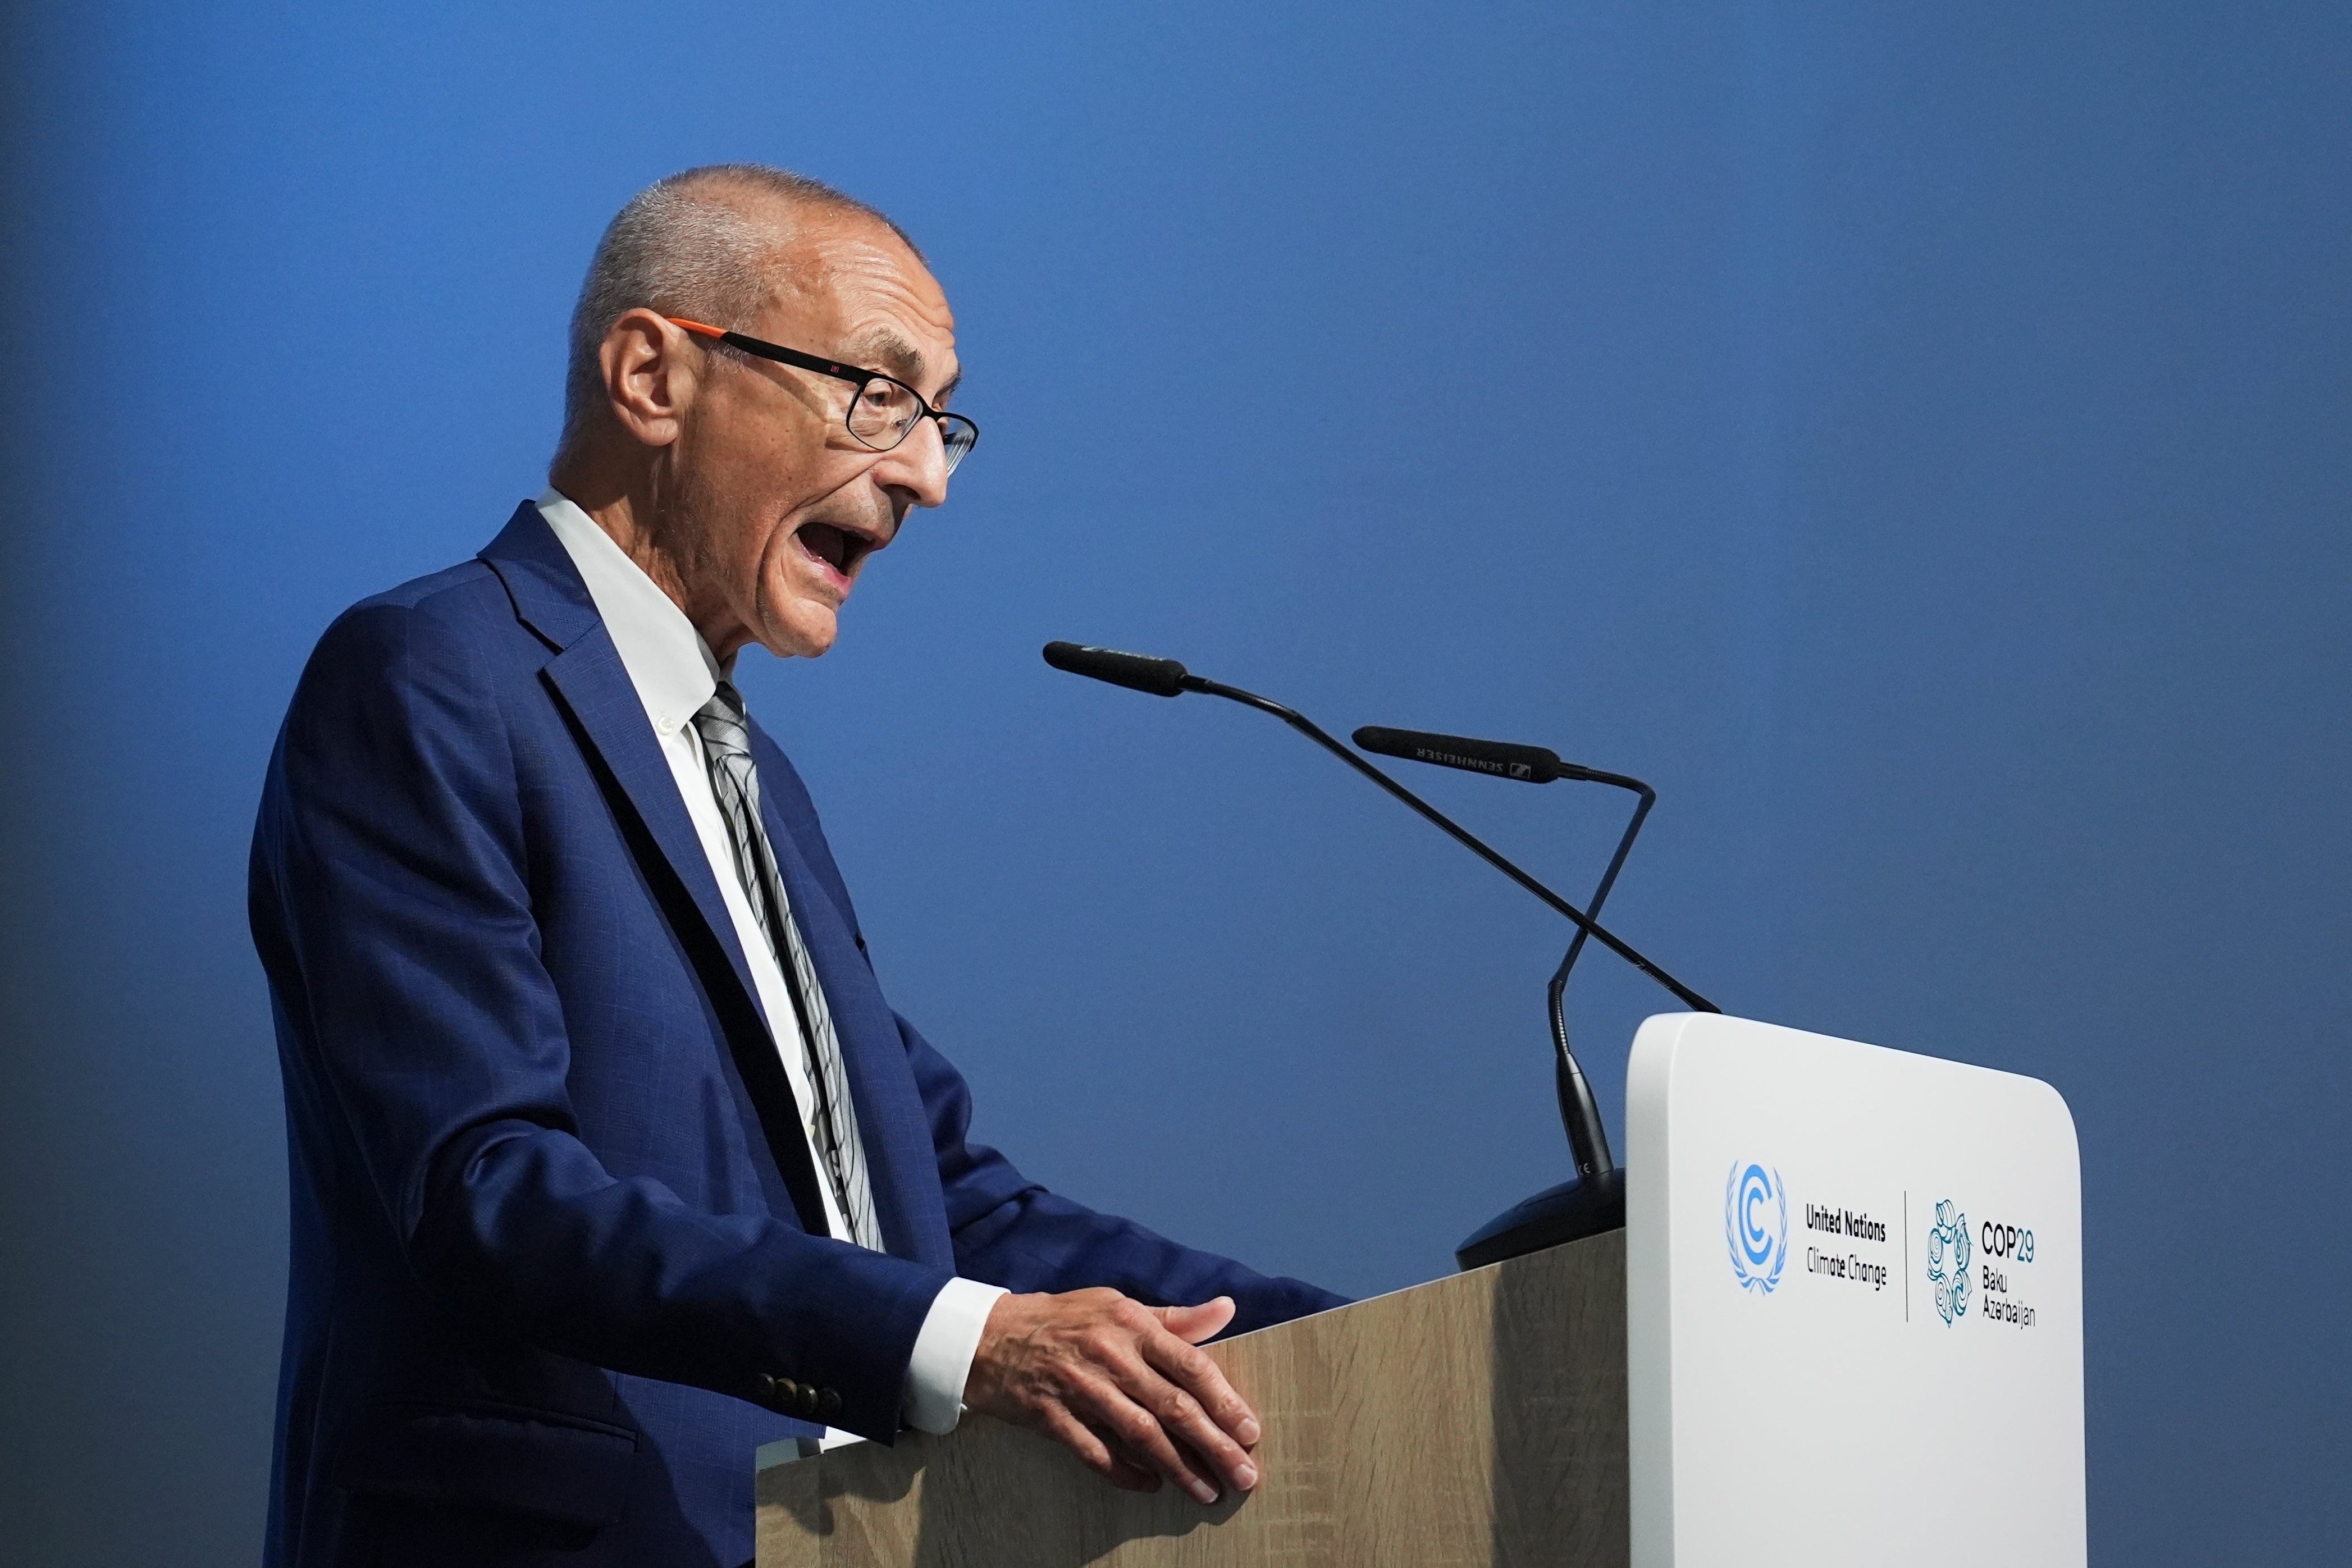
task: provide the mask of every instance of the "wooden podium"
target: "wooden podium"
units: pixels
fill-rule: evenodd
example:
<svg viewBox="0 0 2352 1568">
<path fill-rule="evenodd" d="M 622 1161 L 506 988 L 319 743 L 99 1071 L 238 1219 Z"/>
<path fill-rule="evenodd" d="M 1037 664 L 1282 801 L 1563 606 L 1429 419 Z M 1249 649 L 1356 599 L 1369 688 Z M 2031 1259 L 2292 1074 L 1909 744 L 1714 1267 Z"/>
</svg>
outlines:
<svg viewBox="0 0 2352 1568">
<path fill-rule="evenodd" d="M 1210 1350 L 1264 1421 L 1258 1490 L 1202 1509 L 1172 1489 L 1139 1495 L 1109 1488 L 1048 1438 L 976 1417 L 945 1438 L 908 1432 L 893 1448 L 866 1443 L 762 1467 L 758 1475 L 758 1568 L 1054 1568 L 1247 1564 L 1622 1564 L 1629 1560 L 1625 1234 L 1620 1230 L 1221 1343 Z"/>
</svg>

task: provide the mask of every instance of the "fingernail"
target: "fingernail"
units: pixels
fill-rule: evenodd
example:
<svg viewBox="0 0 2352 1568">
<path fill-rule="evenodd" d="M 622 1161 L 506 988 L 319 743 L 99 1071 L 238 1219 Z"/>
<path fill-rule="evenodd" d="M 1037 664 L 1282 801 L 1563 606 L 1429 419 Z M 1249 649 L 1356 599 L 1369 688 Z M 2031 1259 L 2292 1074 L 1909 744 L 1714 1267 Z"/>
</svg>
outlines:
<svg viewBox="0 0 2352 1568">
<path fill-rule="evenodd" d="M 1204 1506 L 1214 1504 L 1217 1500 L 1217 1494 L 1214 1489 L 1204 1482 L 1195 1482 L 1191 1489 L 1192 1494 L 1197 1502 Z"/>
<path fill-rule="evenodd" d="M 1244 1418 L 1236 1429 L 1235 1435 L 1238 1440 L 1245 1446 L 1254 1445 L 1260 1440 L 1262 1434 L 1259 1423 L 1255 1418 Z"/>
<path fill-rule="evenodd" d="M 1235 1470 L 1234 1475 L 1235 1484 L 1243 1490 L 1247 1490 L 1255 1488 L 1259 1479 L 1259 1473 L 1254 1466 L 1244 1464 Z"/>
</svg>

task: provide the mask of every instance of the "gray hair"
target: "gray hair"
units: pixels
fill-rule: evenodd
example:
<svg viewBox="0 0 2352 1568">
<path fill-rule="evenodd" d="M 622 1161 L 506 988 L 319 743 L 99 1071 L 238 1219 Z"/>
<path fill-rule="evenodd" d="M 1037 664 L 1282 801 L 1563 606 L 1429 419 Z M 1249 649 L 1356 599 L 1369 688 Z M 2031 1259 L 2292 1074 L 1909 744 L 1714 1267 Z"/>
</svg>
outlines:
<svg viewBox="0 0 2352 1568">
<path fill-rule="evenodd" d="M 913 251 L 913 242 L 887 215 L 815 179 L 759 163 L 730 163 L 701 166 L 666 177 L 632 197 L 607 226 L 594 251 L 571 320 L 562 431 L 556 457 L 559 464 L 585 438 L 605 397 L 600 358 L 602 343 L 615 319 L 639 307 L 731 329 L 753 315 L 775 284 L 778 257 L 792 241 L 792 229 L 755 210 L 763 198 L 789 212 L 815 208 L 863 215 L 884 225 Z"/>
</svg>

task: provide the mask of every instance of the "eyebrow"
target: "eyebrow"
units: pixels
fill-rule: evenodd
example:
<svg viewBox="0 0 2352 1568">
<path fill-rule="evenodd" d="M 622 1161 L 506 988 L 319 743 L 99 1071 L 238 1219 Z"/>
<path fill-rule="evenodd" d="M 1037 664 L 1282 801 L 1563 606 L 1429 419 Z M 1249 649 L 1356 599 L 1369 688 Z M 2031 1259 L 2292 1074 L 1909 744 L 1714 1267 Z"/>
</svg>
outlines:
<svg viewBox="0 0 2352 1568">
<path fill-rule="evenodd" d="M 925 358 L 914 345 L 895 331 L 884 327 L 855 341 L 851 350 L 859 362 L 882 370 L 910 385 L 919 387 L 925 371 Z M 961 371 L 944 385 L 932 401 L 943 408 L 961 380 Z"/>
</svg>

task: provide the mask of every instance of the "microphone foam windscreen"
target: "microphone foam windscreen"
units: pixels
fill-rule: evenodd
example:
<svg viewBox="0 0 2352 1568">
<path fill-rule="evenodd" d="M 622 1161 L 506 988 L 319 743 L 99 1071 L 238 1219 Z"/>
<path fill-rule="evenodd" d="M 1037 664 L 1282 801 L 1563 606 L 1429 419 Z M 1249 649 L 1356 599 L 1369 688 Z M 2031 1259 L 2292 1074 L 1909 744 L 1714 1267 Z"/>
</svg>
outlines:
<svg viewBox="0 0 2352 1568">
<path fill-rule="evenodd" d="M 1181 694 L 1187 673 L 1183 664 L 1175 661 L 1058 641 L 1046 643 L 1042 652 L 1045 662 L 1055 669 L 1157 695 L 1172 697 Z"/>
</svg>

